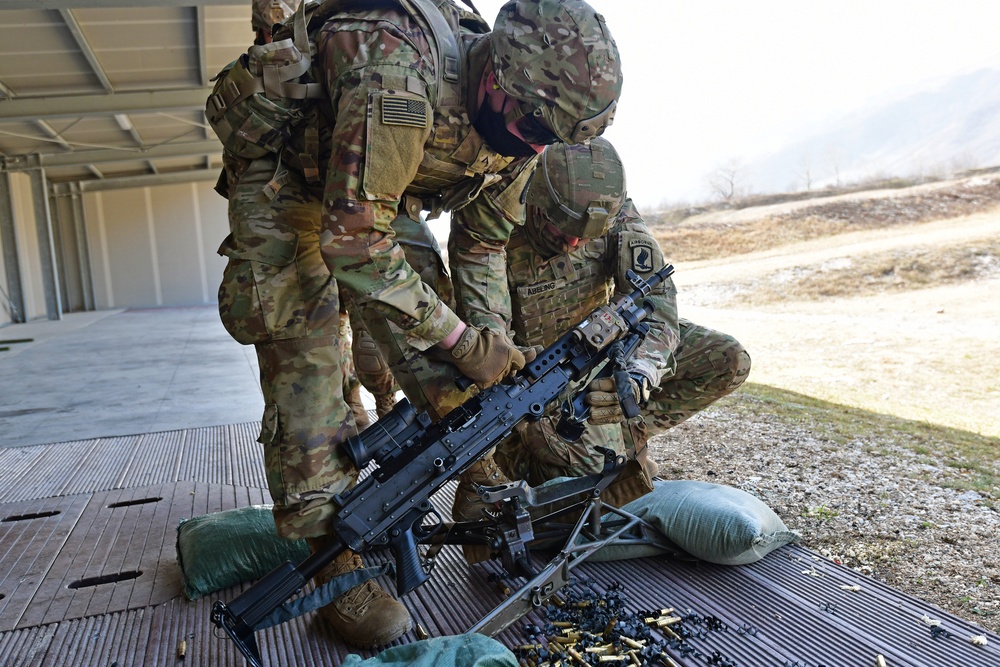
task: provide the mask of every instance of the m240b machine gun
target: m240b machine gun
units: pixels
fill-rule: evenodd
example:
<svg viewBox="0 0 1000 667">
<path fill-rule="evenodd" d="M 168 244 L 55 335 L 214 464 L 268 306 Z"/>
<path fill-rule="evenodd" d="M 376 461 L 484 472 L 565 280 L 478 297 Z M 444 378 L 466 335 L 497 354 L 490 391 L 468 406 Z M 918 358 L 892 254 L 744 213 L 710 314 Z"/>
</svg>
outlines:
<svg viewBox="0 0 1000 667">
<path fill-rule="evenodd" d="M 335 498 L 339 510 L 333 522 L 332 540 L 297 566 L 287 562 L 270 572 L 229 603 L 215 602 L 211 621 L 225 631 L 253 667 L 263 665 L 253 632 L 269 625 L 276 611 L 304 587 L 306 583 L 347 548 L 360 553 L 389 547 L 394 557 L 397 595 L 407 594 L 430 578 L 417 547 L 425 517 L 436 514 L 429 498 L 503 440 L 523 419 L 536 420 L 575 382 L 585 378 L 604 363 L 602 374 L 611 374 L 615 359 L 619 364 L 633 354 L 650 329 L 644 321 L 654 307 L 642 299 L 674 272 L 669 264 L 645 280 L 629 273 L 634 292 L 594 311 L 545 350 L 510 383 L 500 383 L 472 397 L 434 424 L 426 413 L 417 413 L 404 398 L 392 411 L 359 435 L 344 442 L 344 448 L 359 471 L 374 461 L 378 466 L 354 487 Z M 562 408 L 563 433 L 572 434 L 589 416 L 581 401 L 567 400 Z"/>
</svg>

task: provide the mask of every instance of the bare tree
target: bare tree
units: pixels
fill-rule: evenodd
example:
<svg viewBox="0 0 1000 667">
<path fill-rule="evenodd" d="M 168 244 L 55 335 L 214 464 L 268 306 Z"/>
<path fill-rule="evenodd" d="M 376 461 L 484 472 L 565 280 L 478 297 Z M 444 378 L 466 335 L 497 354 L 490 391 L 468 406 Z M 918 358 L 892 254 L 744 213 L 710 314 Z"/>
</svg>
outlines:
<svg viewBox="0 0 1000 667">
<path fill-rule="evenodd" d="M 839 147 L 833 144 L 828 144 L 826 151 L 826 156 L 834 175 L 834 186 L 838 188 L 842 186 L 840 173 L 843 160 L 843 156 Z"/>
<path fill-rule="evenodd" d="M 734 158 L 710 171 L 706 176 L 706 182 L 713 195 L 724 201 L 729 201 L 746 189 L 744 182 L 745 174 L 745 167 L 740 159 Z"/>
<path fill-rule="evenodd" d="M 810 191 L 812 183 L 812 166 L 811 159 L 808 153 L 801 153 L 797 161 L 798 171 L 806 191 Z"/>
</svg>

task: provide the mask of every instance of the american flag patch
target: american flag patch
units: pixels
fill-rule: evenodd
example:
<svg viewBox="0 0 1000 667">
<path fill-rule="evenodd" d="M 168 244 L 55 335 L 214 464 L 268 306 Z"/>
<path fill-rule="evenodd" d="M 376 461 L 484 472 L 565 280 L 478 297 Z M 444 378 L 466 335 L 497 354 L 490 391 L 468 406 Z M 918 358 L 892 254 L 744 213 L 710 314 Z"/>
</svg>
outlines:
<svg viewBox="0 0 1000 667">
<path fill-rule="evenodd" d="M 402 98 L 397 96 L 385 95 L 382 99 L 382 123 L 390 125 L 401 125 L 422 128 L 427 128 L 426 110 L 427 104 L 426 100 Z"/>
</svg>

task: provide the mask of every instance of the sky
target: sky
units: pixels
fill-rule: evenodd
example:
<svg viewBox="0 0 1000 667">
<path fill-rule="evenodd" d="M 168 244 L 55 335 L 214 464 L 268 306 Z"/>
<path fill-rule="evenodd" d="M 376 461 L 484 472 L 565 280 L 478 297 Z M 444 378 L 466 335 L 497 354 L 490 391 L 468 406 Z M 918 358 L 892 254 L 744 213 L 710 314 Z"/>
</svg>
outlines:
<svg viewBox="0 0 1000 667">
<path fill-rule="evenodd" d="M 624 83 L 614 124 L 605 134 L 624 158 L 630 196 L 643 209 L 709 199 L 706 174 L 732 160 L 747 162 L 819 130 L 848 113 L 926 89 L 949 77 L 987 67 L 1000 69 L 1000 1 L 976 0 L 588 0 L 605 17 L 621 53 Z M 491 24 L 504 0 L 472 0 Z"/>
</svg>

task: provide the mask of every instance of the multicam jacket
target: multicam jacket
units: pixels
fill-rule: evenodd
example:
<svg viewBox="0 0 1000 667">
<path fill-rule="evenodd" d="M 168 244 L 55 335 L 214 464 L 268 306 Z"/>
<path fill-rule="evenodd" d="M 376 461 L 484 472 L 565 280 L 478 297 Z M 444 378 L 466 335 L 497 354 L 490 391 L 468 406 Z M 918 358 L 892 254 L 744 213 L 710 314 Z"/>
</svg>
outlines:
<svg viewBox="0 0 1000 667">
<path fill-rule="evenodd" d="M 318 50 L 313 65 L 318 66 L 329 104 L 321 137 L 326 161 L 321 238 L 323 256 L 342 289 L 360 305 L 369 305 L 405 332 L 413 347 L 426 350 L 457 327 L 459 319 L 408 265 L 400 248 L 394 241 L 391 224 L 398 214 L 419 215 L 419 210 L 453 210 L 451 266 L 457 282 L 467 286 L 488 284 L 490 267 L 503 266 L 502 250 L 515 226 L 524 220 L 520 198 L 535 158 L 507 158 L 490 149 L 471 126 L 469 97 L 478 94 L 479 80 L 471 72 L 480 72 L 488 50 L 485 22 L 444 2 L 446 17 L 458 36 L 463 61 L 458 82 L 449 82 L 434 72 L 432 36 L 396 4 L 387 3 L 375 8 L 333 14 L 313 36 Z M 474 312 L 509 309 L 505 291 L 490 295 L 484 290 L 463 291 L 460 297 Z"/>
<path fill-rule="evenodd" d="M 520 229 L 514 234 L 507 249 L 507 282 L 512 295 L 512 325 L 515 341 L 520 345 L 539 345 L 548 346 L 597 307 L 633 290 L 624 276 L 629 269 L 645 277 L 663 267 L 664 261 L 659 245 L 649 232 L 631 201 L 627 200 L 608 233 L 603 237 L 591 240 L 571 253 L 545 259 L 533 247 Z M 655 306 L 655 311 L 647 320 L 650 324 L 650 332 L 632 360 L 633 369 L 647 377 L 654 388 L 677 370 L 674 356 L 679 342 L 676 288 L 670 279 L 654 289 L 648 298 Z"/>
</svg>

